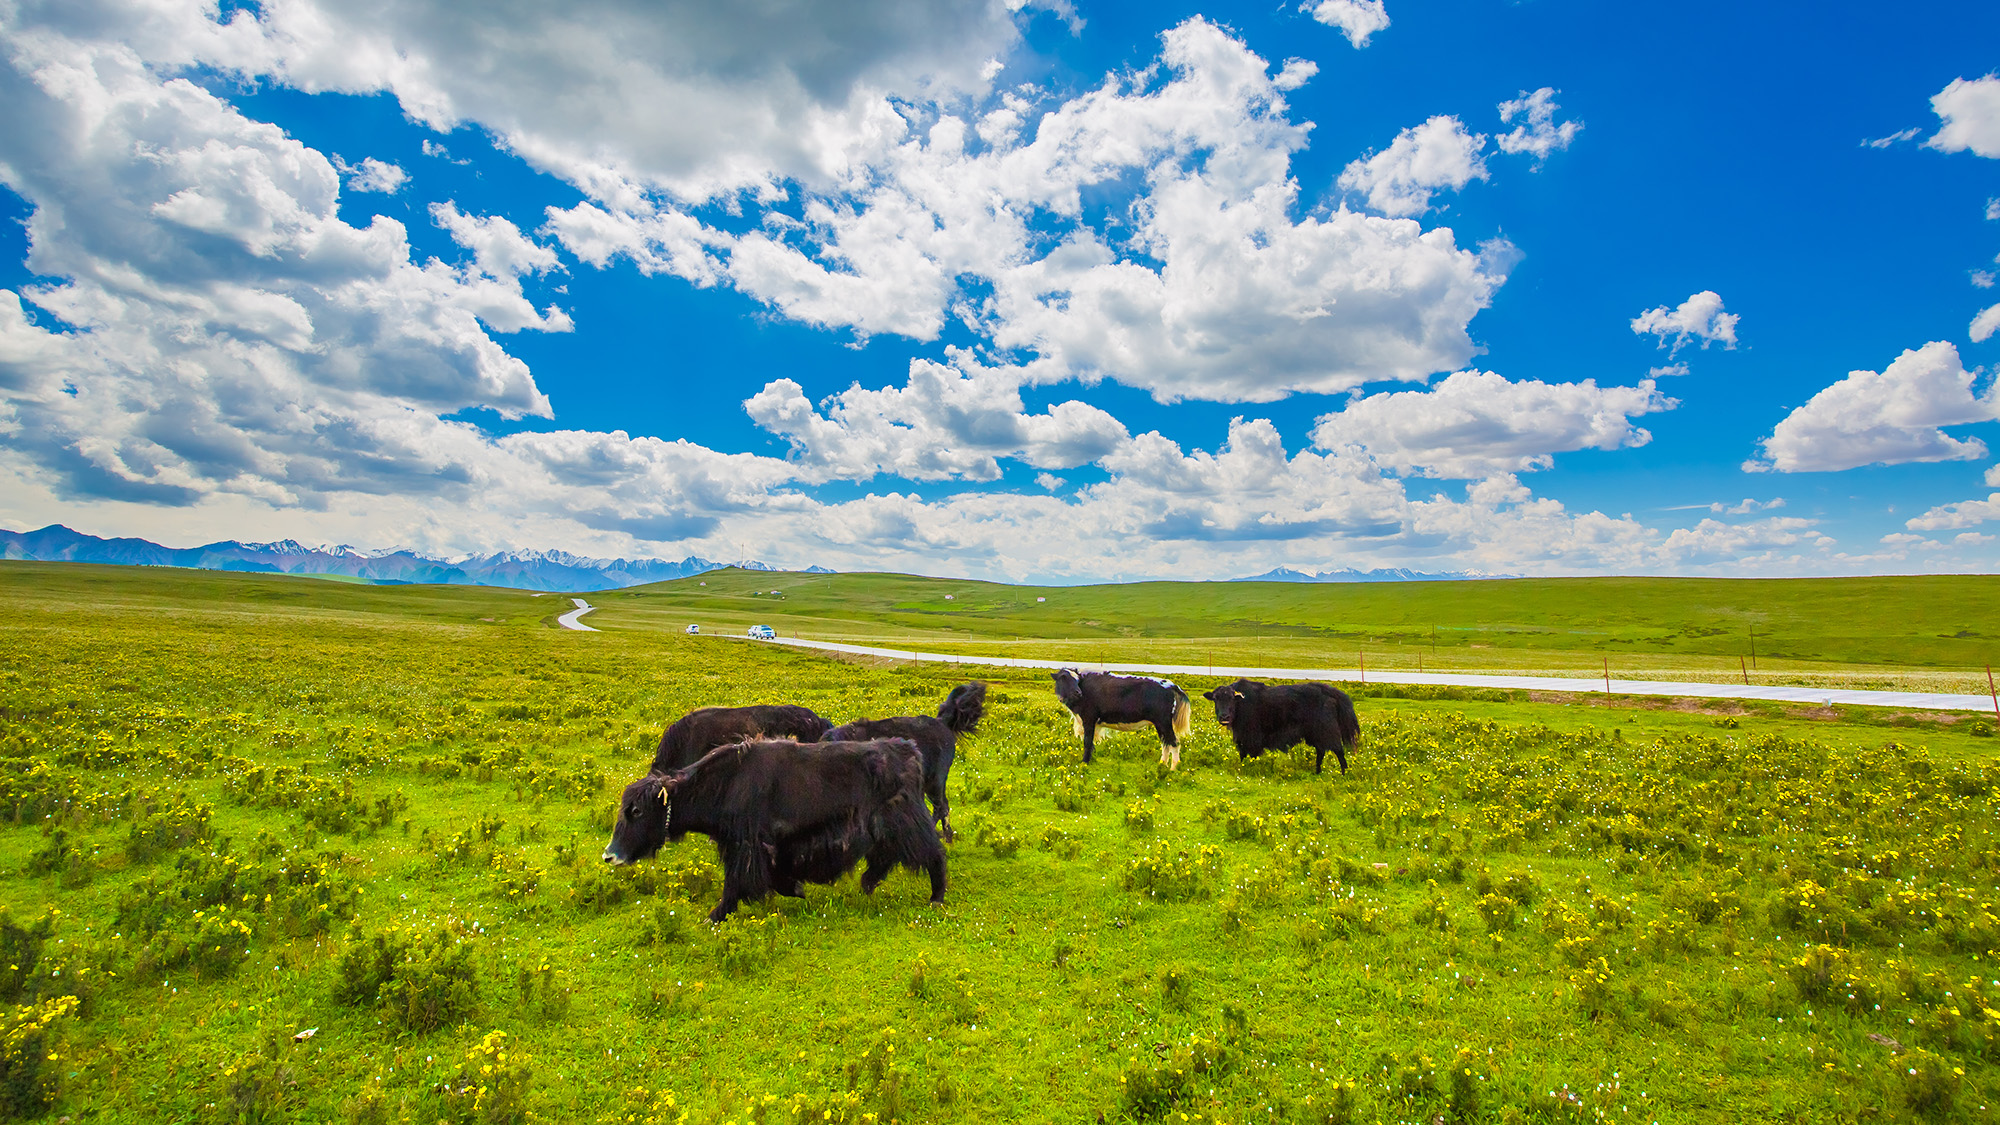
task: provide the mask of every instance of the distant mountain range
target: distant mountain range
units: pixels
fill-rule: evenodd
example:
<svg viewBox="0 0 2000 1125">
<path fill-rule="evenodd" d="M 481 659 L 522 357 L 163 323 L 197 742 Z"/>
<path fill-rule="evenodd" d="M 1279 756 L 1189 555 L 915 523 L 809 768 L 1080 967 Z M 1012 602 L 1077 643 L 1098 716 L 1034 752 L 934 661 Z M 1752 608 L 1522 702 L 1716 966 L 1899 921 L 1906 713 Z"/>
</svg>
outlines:
<svg viewBox="0 0 2000 1125">
<path fill-rule="evenodd" d="M 483 585 L 543 591 L 591 592 L 687 577 L 733 565 L 748 570 L 776 572 L 777 568 L 758 562 L 721 563 L 694 556 L 681 560 L 588 558 L 559 551 L 517 551 L 461 557 L 439 557 L 406 550 L 365 550 L 343 545 L 311 547 L 289 539 L 267 543 L 224 541 L 191 548 L 170 548 L 139 538 L 99 538 L 55 524 L 28 533 L 0 529 L 0 559 L 176 567 L 242 572 L 341 575 L 379 584 L 450 584 Z M 1345 569 L 1312 573 L 1281 566 L 1265 574 L 1228 580 L 1315 583 L 1445 581 L 1517 577 L 1476 572 L 1427 573 L 1401 568 L 1367 570 Z M 803 573 L 835 574 L 829 568 L 810 566 Z"/>
<path fill-rule="evenodd" d="M 1236 582 L 1264 581 L 1302 583 L 1347 583 L 1433 581 L 1451 581 L 1519 577 L 1514 575 L 1467 572 L 1426 573 L 1402 568 L 1385 568 L 1363 571 L 1350 568 L 1316 573 L 1309 573 L 1285 567 L 1280 567 L 1264 574 L 1229 580 Z"/>
<path fill-rule="evenodd" d="M 310 547 L 289 539 L 270 543 L 219 542 L 186 549 L 169 548 L 140 538 L 106 539 L 78 532 L 58 524 L 30 532 L 0 531 L 0 558 L 12 560 L 61 561 L 192 568 L 240 572 L 343 575 L 381 584 L 425 583 L 483 585 L 545 591 L 592 592 L 690 576 L 731 565 L 751 570 L 775 571 L 763 562 L 720 563 L 694 556 L 682 560 L 586 558 L 559 551 L 519 551 L 445 559 L 405 550 L 362 550 L 347 546 Z M 833 573 L 822 567 L 810 567 L 808 573 Z"/>
</svg>

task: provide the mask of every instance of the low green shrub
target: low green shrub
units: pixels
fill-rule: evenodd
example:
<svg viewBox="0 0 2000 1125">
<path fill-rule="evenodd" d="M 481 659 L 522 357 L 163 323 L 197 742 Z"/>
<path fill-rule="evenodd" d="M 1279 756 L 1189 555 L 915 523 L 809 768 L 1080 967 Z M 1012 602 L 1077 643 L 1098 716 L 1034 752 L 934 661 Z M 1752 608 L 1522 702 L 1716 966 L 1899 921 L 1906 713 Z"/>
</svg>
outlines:
<svg viewBox="0 0 2000 1125">
<path fill-rule="evenodd" d="M 524 964 L 517 968 L 515 984 L 517 1008 L 531 1018 L 541 1022 L 561 1022 L 570 1012 L 574 988 L 567 974 L 543 963 L 532 967 Z"/>
<path fill-rule="evenodd" d="M 1208 898 L 1213 894 L 1222 859 L 1221 850 L 1211 845 L 1202 845 L 1193 852 L 1173 848 L 1164 841 L 1156 841 L 1150 848 L 1127 862 L 1122 872 L 1122 887 L 1164 902 L 1177 902 Z"/>
<path fill-rule="evenodd" d="M 1236 1064 L 1237 1052 L 1224 1040 L 1195 1034 L 1174 1046 L 1165 1058 L 1156 1063 L 1131 1057 L 1119 1079 L 1120 1109 L 1131 1118 L 1142 1120 L 1160 1117 L 1189 1098 L 1200 1083 L 1228 1072 Z"/>
<path fill-rule="evenodd" d="M 508 1048 L 506 1031 L 494 1030 L 468 1050 L 452 1074 L 432 1086 L 438 1109 L 436 1120 L 447 1125 L 512 1125 L 529 1120 L 528 1099 L 533 1077 L 530 1058 L 518 1048 Z"/>
<path fill-rule="evenodd" d="M 31 994 L 31 988 L 41 980 L 37 971 L 46 941 L 53 935 L 56 922 L 56 911 L 50 910 L 33 922 L 24 925 L 15 921 L 8 906 L 0 902 L 0 1002 L 11 1003 Z"/>
<path fill-rule="evenodd" d="M 164 795 L 145 793 L 134 798 L 125 849 L 127 857 L 132 863 L 144 863 L 166 853 L 209 838 L 212 806 L 192 800 L 183 791 Z"/>
<path fill-rule="evenodd" d="M 75 997 L 58 996 L 30 1005 L 16 1005 L 0 1017 L 0 1117 L 14 1118 L 40 1116 L 55 1100 L 63 1067 L 48 1064 L 61 1061 L 54 1048 L 59 1026 L 73 1017 L 79 1004 Z"/>
<path fill-rule="evenodd" d="M 1155 827 L 1157 803 L 1149 804 L 1142 798 L 1128 803 L 1124 807 L 1124 823 L 1128 829 L 1140 833 L 1153 831 Z"/>
<path fill-rule="evenodd" d="M 392 926 L 367 936 L 352 938 L 336 963 L 334 999 L 343 1004 L 374 1008 L 389 1021 L 405 1030 L 423 1032 L 467 1019 L 479 1008 L 480 995 L 475 944 L 445 926 L 420 935 Z"/>
</svg>

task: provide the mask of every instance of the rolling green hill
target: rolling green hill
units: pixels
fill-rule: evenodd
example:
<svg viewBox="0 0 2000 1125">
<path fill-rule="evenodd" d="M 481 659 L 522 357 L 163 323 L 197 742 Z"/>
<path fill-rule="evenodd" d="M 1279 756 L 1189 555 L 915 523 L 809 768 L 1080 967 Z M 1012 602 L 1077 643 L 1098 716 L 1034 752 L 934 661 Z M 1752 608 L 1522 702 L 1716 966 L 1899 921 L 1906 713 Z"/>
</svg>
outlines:
<svg viewBox="0 0 2000 1125">
<path fill-rule="evenodd" d="M 584 595 L 600 609 L 586 621 L 597 630 L 679 632 L 689 623 L 739 636 L 750 624 L 768 624 L 786 635 L 947 651 L 1090 661 L 1237 664 L 1445 671 L 1600 674 L 1608 660 L 1613 675 L 1696 680 L 1734 679 L 1753 668 L 1756 682 L 1974 692 L 1986 689 L 1984 666 L 2000 662 L 2000 575 L 1762 580 L 1597 578 L 1365 584 L 1173 583 L 1032 587 L 892 574 L 816 575 L 729 569 L 693 578 Z M 366 587 L 294 577 L 52 563 L 0 563 L 0 592 L 28 583 L 40 593 L 162 609 L 241 601 L 302 618 L 388 613 L 438 624 L 548 626 L 571 606 L 566 596 L 485 587 L 431 586 Z"/>
<path fill-rule="evenodd" d="M 1618 675 L 1690 673 L 1736 678 L 1744 661 L 1766 674 L 1853 672 L 1864 680 L 1928 690 L 1975 690 L 1972 673 L 2000 659 L 2000 576 L 1768 580 L 1637 578 L 1535 579 L 1387 584 L 1155 583 L 1070 587 L 1029 587 L 885 574 L 809 575 L 732 571 L 594 595 L 596 628 L 678 629 L 690 621 L 735 632 L 754 622 L 811 638 L 917 644 L 957 651 L 1105 660 L 1354 666 L 1360 658 L 1379 668 L 1574 670 L 1594 675 L 1608 658 Z"/>
</svg>

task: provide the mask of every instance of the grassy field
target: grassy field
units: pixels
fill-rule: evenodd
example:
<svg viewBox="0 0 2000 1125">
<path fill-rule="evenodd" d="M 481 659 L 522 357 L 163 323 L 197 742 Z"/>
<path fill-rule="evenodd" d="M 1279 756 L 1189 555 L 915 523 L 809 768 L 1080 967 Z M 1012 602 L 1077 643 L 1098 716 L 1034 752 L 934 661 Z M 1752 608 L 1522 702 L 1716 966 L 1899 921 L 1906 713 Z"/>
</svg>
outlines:
<svg viewBox="0 0 2000 1125">
<path fill-rule="evenodd" d="M 955 681 L 943 669 L 846 660 L 677 632 L 682 623 L 794 622 L 809 635 L 910 628 L 925 589 L 888 578 L 849 623 L 783 575 L 596 595 L 598 635 L 550 628 L 566 599 L 484 589 L 359 586 L 274 577 L 6 563 L 0 645 L 0 1116 L 149 1121 L 1034 1122 L 1989 1120 L 2000 1092 L 2000 852 L 1990 725 L 1871 714 L 1528 700 L 1508 693 L 1354 687 L 1366 735 L 1350 775 L 1313 776 L 1303 754 L 1241 765 L 1203 705 L 1179 773 L 1162 775 L 1150 738 L 1112 733 L 1087 769 L 1043 675 L 995 670 L 990 720 L 960 748 L 949 902 L 930 908 L 925 880 L 900 872 L 871 898 L 846 881 L 709 926 L 714 853 L 698 836 L 628 870 L 599 864 L 616 787 L 643 770 L 662 725 L 694 705 L 794 700 L 836 718 L 931 711 Z M 1927 626 L 1877 607 L 1914 653 Z M 1861 650 L 1815 641 L 1828 660 Z"/>
<path fill-rule="evenodd" d="M 1161 663 L 1353 668 L 1535 674 L 1599 676 L 1608 659 L 1613 676 L 1738 682 L 1747 669 L 1752 682 L 1957 692 L 1986 692 L 1985 664 L 2000 662 L 2000 576 L 1796 580 L 1582 579 L 1370 584 L 1150 583 L 1092 587 L 1018 587 L 908 576 L 771 574 L 730 569 L 686 580 L 591 595 L 597 628 L 678 629 L 691 622 L 737 634 L 754 622 L 815 639 L 920 646 L 932 651 L 1053 656 L 1086 662 L 1154 660 Z"/>
</svg>

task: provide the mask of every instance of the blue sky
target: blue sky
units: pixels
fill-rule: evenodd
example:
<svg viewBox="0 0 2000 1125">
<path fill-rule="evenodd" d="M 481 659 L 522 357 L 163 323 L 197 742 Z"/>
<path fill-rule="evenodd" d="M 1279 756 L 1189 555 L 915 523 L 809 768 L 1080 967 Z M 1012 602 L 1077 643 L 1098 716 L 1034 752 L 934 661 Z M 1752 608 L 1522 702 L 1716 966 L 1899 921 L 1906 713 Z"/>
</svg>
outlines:
<svg viewBox="0 0 2000 1125">
<path fill-rule="evenodd" d="M 0 522 L 190 543 L 281 538 L 449 553 L 528 548 L 1051 581 L 1233 577 L 1278 567 L 1766 576 L 1993 570 L 2000 532 L 2000 12 L 1991 5 L 1747 5 L 1692 15 L 1603 4 L 1317 0 L 1301 5 L 854 3 L 229 3 L 63 0 L 0 11 Z"/>
</svg>

